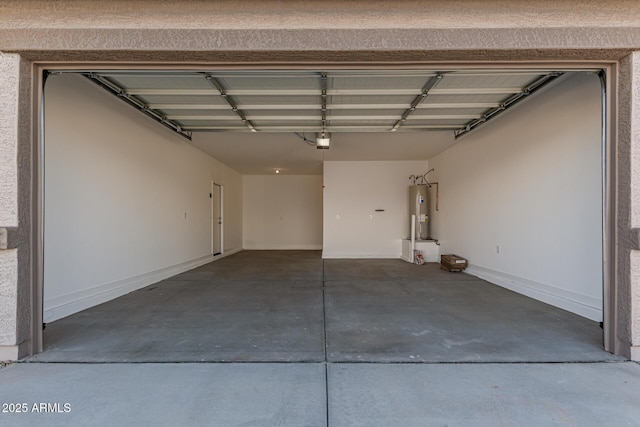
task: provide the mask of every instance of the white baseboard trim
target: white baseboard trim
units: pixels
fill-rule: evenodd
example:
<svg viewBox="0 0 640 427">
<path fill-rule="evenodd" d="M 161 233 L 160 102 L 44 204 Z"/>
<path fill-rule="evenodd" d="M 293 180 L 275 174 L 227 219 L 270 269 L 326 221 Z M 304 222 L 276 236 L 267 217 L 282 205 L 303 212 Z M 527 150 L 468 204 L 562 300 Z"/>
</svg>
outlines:
<svg viewBox="0 0 640 427">
<path fill-rule="evenodd" d="M 284 244 L 280 245 L 276 244 L 272 244 L 267 246 L 257 246 L 247 245 L 243 247 L 243 250 L 304 250 L 323 250 L 322 244 Z"/>
<path fill-rule="evenodd" d="M 401 259 L 401 253 L 395 254 L 363 254 L 341 253 L 329 252 L 323 251 L 322 256 L 323 259 Z"/>
<path fill-rule="evenodd" d="M 210 255 L 205 256 L 139 275 L 85 289 L 44 301 L 45 306 L 43 320 L 46 324 L 108 301 L 157 282 L 241 251 L 241 249 L 233 249 L 216 256 Z"/>
<path fill-rule="evenodd" d="M 475 265 L 469 264 L 465 272 L 489 282 L 543 302 L 582 316 L 594 321 L 602 321 L 603 314 L 602 309 L 602 301 L 595 298 L 516 276 Z"/>
<path fill-rule="evenodd" d="M 235 248 L 231 249 L 225 249 L 223 253 L 214 257 L 214 260 L 217 260 L 234 254 L 239 252 L 243 251 L 243 248 Z"/>
</svg>

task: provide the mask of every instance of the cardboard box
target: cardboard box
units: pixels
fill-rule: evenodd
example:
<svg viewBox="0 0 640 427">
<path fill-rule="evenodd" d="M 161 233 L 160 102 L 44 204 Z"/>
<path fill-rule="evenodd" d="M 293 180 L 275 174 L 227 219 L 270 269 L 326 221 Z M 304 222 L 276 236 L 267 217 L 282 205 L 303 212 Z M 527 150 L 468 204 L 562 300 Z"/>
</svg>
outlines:
<svg viewBox="0 0 640 427">
<path fill-rule="evenodd" d="M 460 257 L 456 255 L 451 254 L 441 255 L 441 269 L 452 272 L 458 272 L 462 271 L 466 269 L 468 264 L 466 259 Z"/>
</svg>

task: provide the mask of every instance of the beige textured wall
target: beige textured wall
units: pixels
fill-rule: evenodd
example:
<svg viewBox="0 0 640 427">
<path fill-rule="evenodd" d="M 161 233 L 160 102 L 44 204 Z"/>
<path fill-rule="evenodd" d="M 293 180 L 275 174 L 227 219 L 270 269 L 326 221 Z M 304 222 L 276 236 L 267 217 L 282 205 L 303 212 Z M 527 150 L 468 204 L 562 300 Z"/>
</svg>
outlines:
<svg viewBox="0 0 640 427">
<path fill-rule="evenodd" d="M 247 29 L 271 29 L 294 28 L 302 29 L 369 28 L 512 28 L 613 27 L 636 26 L 640 12 L 640 3 L 634 0 L 494 0 L 490 2 L 483 0 L 424 0 L 420 1 L 340 0 L 311 1 L 305 0 L 274 1 L 252 0 L 181 0 L 145 0 L 77 1 L 37 0 L 31 1 L 15 0 L 0 2 L 0 14 L 5 28 L 91 28 L 89 21 L 99 21 L 102 28 L 161 28 L 197 29 L 204 28 Z"/>
<path fill-rule="evenodd" d="M 225 62 L 323 61 L 404 61 L 549 59 L 570 60 L 593 59 L 619 59 L 640 46 L 640 2 L 633 0 L 570 0 L 435 1 L 288 1 L 113 1 L 5 1 L 0 3 L 0 51 L 20 52 L 30 60 L 81 60 Z"/>
<path fill-rule="evenodd" d="M 618 347 L 625 349 L 624 354 L 636 360 L 640 360 L 640 248 L 637 240 L 630 231 L 640 229 L 640 62 L 640 51 L 625 58 L 620 64 L 620 86 L 618 96 L 619 103 L 618 150 L 618 259 L 617 276 L 618 312 Z"/>
<path fill-rule="evenodd" d="M 242 192 L 243 202 L 242 216 L 243 232 L 243 250 L 322 250 L 322 216 L 323 188 L 321 175 L 272 175 L 244 175 Z"/>
<path fill-rule="evenodd" d="M 633 194 L 633 209 L 632 226 L 635 228 L 640 228 L 640 52 L 636 52 L 630 57 L 633 63 L 632 84 L 631 127 L 632 149 L 633 179 L 632 196 Z M 632 346 L 631 353 L 633 360 L 640 361 L 640 251 L 637 247 L 632 253 L 631 286 L 631 342 Z"/>
<path fill-rule="evenodd" d="M 0 54 L 0 157 L 0 225 L 7 227 L 16 227 L 18 223 L 17 192 L 17 146 L 16 142 L 18 132 L 17 103 L 19 96 L 19 71 L 20 57 L 16 55 Z"/>
<path fill-rule="evenodd" d="M 10 357 L 14 358 L 25 352 L 31 323 L 30 295 L 31 259 L 30 254 L 31 242 L 31 167 L 31 89 L 30 66 L 17 55 L 5 54 L 0 53 L 0 227 L 8 230 L 8 239 L 6 247 L 0 248 L 0 360 Z"/>
</svg>

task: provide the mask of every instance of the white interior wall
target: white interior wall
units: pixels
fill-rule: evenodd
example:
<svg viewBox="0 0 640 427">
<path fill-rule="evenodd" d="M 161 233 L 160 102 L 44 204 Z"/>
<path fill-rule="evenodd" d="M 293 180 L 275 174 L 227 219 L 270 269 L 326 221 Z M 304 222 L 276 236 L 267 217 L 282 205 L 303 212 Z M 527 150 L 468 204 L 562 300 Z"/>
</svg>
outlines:
<svg viewBox="0 0 640 427">
<path fill-rule="evenodd" d="M 322 176 L 314 175 L 244 175 L 243 180 L 243 248 L 256 250 L 271 249 L 277 250 L 304 249 L 318 250 L 322 248 Z"/>
<path fill-rule="evenodd" d="M 61 75 L 48 78 L 45 90 L 45 200 L 44 299 L 45 321 L 51 321 L 108 300 L 211 260 L 211 201 L 209 195 L 213 181 L 224 185 L 225 251 L 240 250 L 242 243 L 242 176 L 190 145 L 186 140 L 151 120 L 81 76 Z"/>
<path fill-rule="evenodd" d="M 224 240 L 223 255 L 229 255 L 238 251 L 242 250 L 243 238 L 243 225 L 242 221 L 243 205 L 243 197 L 242 192 L 243 188 L 242 175 L 230 168 L 214 159 L 209 157 L 213 160 L 212 173 L 213 179 L 212 181 L 223 186 L 223 228 Z"/>
<path fill-rule="evenodd" d="M 428 172 L 428 161 L 324 161 L 324 173 L 323 258 L 401 258 L 401 240 L 409 235 L 408 198 L 409 175 Z M 375 212 L 382 208 L 385 212 Z"/>
<path fill-rule="evenodd" d="M 462 138 L 456 145 L 429 161 L 435 172 L 430 178 L 440 183 L 439 212 L 432 211 L 432 234 L 441 241 L 441 253 L 455 253 L 468 259 L 470 264 L 468 272 L 492 282 L 598 321 L 602 319 L 602 245 L 601 136 L 600 83 L 596 75 L 582 73 L 570 77 L 532 96 L 529 100 Z"/>
</svg>

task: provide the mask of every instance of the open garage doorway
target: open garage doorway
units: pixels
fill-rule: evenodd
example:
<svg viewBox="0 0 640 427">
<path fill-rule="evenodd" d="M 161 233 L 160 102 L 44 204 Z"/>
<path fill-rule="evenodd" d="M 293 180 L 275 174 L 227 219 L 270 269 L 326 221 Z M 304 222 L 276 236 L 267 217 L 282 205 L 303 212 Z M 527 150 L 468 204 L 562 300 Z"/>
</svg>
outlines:
<svg viewBox="0 0 640 427">
<path fill-rule="evenodd" d="M 601 80 L 596 70 L 462 68 L 442 70 L 290 70 L 286 71 L 76 70 L 50 75 L 45 90 L 45 260 L 44 288 L 45 350 L 36 360 L 182 360 L 337 361 L 568 361 L 607 360 L 612 356 L 602 350 L 603 290 L 603 174 Z M 403 243 L 410 233 L 407 201 L 411 175 L 438 185 L 430 193 L 429 236 L 437 241 L 437 253 L 456 253 L 470 261 L 465 273 L 444 273 L 435 263 L 420 266 L 400 261 Z M 232 256 L 212 262 L 216 251 L 212 180 L 224 186 L 221 253 Z M 98 347 L 84 347 L 99 330 Z M 316 149 L 322 139 L 330 140 L 330 149 Z"/>
</svg>

